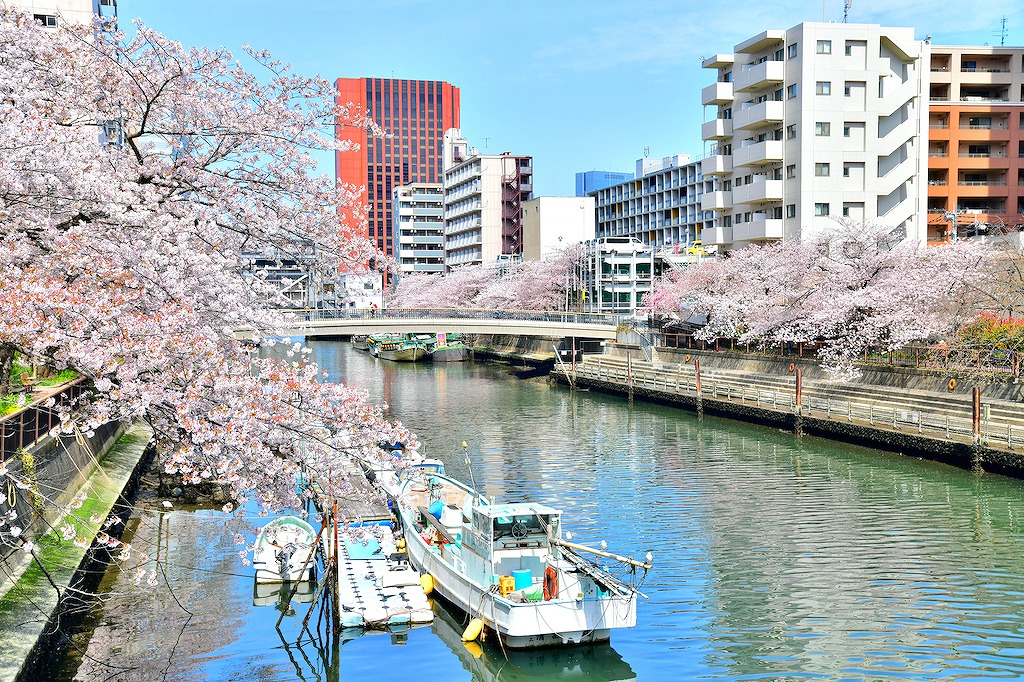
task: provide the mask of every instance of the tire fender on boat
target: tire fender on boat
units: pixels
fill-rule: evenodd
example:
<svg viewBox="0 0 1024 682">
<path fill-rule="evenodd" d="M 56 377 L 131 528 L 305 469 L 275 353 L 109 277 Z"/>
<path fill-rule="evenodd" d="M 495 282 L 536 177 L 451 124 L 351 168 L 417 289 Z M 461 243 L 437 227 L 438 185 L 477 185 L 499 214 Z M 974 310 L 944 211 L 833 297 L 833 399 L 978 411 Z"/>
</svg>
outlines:
<svg viewBox="0 0 1024 682">
<path fill-rule="evenodd" d="M 549 601 L 558 597 L 558 580 L 556 568 L 549 566 L 545 569 L 543 584 L 543 598 L 545 601 Z"/>
</svg>

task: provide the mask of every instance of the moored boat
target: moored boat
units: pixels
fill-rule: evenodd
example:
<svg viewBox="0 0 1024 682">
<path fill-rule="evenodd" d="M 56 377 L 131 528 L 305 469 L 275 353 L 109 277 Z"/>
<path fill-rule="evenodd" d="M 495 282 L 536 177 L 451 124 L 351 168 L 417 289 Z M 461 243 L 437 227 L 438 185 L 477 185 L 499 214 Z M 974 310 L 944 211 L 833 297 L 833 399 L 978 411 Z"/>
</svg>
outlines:
<svg viewBox="0 0 1024 682">
<path fill-rule="evenodd" d="M 580 554 L 583 550 L 649 570 L 651 565 L 562 541 L 561 512 L 545 505 L 529 503 L 491 504 L 473 489 L 445 475 L 433 474 L 429 478 L 413 477 L 403 482 L 397 501 L 410 562 L 422 572 L 431 575 L 434 591 L 497 634 L 508 648 L 528 648 L 609 640 L 611 629 L 635 626 L 638 590 Z"/>
<path fill-rule="evenodd" d="M 364 350 L 364 351 L 369 349 L 369 337 L 366 335 L 353 335 L 351 338 L 351 343 L 354 349 L 359 350 Z"/>
<path fill-rule="evenodd" d="M 378 343 L 376 355 L 383 359 L 401 362 L 416 362 L 425 358 L 427 354 L 427 347 L 414 339 L 398 337 L 393 339 L 383 340 Z"/>
<path fill-rule="evenodd" d="M 312 575 L 314 562 L 311 558 L 317 533 L 310 524 L 303 520 L 293 516 L 284 516 L 272 521 L 262 528 L 256 540 L 253 556 L 253 566 L 256 570 L 256 583 L 276 583 L 308 580 Z"/>
<path fill-rule="evenodd" d="M 436 343 L 430 355 L 432 362 L 456 362 L 467 361 L 469 358 L 469 348 L 459 340 L 458 336 L 441 333 L 436 336 Z"/>
</svg>

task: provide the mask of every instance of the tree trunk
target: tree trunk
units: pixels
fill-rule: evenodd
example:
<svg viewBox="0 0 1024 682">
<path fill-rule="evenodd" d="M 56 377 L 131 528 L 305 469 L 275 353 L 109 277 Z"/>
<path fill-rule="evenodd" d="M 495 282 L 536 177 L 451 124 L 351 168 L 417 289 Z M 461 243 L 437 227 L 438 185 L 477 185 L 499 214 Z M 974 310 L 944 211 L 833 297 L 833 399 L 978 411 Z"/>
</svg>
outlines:
<svg viewBox="0 0 1024 682">
<path fill-rule="evenodd" d="M 15 351 L 14 347 L 0 343 L 0 397 L 8 395 L 10 391 L 10 384 L 11 372 Z"/>
</svg>

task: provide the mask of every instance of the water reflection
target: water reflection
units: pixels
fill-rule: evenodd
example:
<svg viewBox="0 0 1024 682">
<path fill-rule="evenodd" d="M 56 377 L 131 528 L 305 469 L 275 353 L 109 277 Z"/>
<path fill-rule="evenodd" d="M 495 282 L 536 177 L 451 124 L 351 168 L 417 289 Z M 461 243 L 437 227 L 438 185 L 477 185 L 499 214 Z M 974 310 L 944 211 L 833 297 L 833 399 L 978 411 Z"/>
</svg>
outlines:
<svg viewBox="0 0 1024 682">
<path fill-rule="evenodd" d="M 636 675 L 632 669 L 612 647 L 606 644 L 551 648 L 536 650 L 504 650 L 491 641 L 463 643 L 460 637 L 465 628 L 464 620 L 443 603 L 434 602 L 435 619 L 430 628 L 459 659 L 464 669 L 472 674 L 472 680 L 479 682 L 511 682 L 523 680 L 539 681 L 572 680 L 586 680 L 596 682 L 612 682 L 636 680 Z"/>
</svg>

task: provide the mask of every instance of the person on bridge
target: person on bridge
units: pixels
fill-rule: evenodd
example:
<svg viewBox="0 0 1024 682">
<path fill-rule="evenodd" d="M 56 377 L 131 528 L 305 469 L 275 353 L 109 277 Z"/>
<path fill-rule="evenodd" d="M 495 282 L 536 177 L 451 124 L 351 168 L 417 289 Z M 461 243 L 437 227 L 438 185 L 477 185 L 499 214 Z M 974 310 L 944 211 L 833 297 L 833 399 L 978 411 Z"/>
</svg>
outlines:
<svg viewBox="0 0 1024 682">
<path fill-rule="evenodd" d="M 370 316 L 374 319 L 377 315 L 378 307 L 376 303 L 372 303 L 371 305 L 370 312 Z"/>
</svg>

